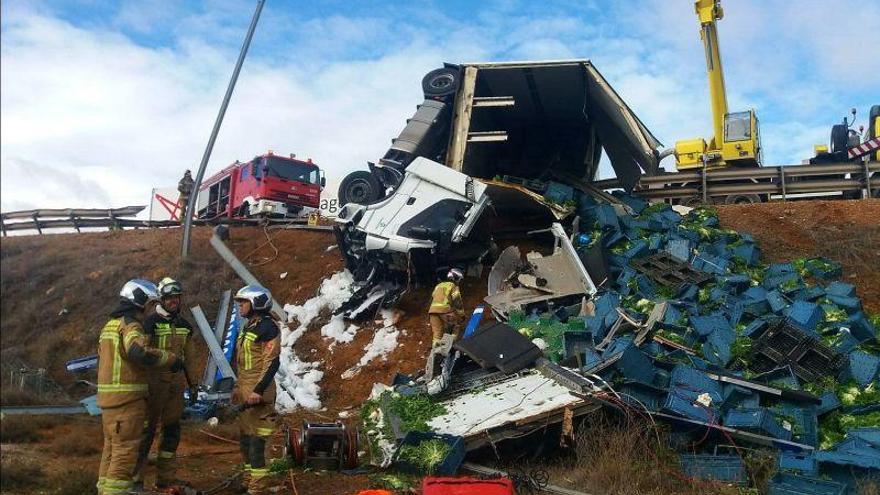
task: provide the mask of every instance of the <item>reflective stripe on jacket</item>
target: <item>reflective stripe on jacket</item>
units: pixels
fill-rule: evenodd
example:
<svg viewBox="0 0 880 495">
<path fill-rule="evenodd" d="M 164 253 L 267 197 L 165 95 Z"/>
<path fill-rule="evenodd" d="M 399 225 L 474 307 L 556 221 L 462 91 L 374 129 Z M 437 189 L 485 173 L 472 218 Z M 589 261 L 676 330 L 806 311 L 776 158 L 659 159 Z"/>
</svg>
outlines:
<svg viewBox="0 0 880 495">
<path fill-rule="evenodd" d="M 150 315 L 144 322 L 144 330 L 148 338 L 148 345 L 157 349 L 175 354 L 178 358 L 183 359 L 186 373 L 185 374 L 187 380 L 198 380 L 196 352 L 192 336 L 193 332 L 190 323 L 181 317 L 166 317 L 157 312 Z M 160 372 L 158 377 L 165 381 L 172 381 L 177 375 L 169 372 Z"/>
<path fill-rule="evenodd" d="M 450 281 L 446 281 L 440 283 L 434 288 L 431 305 L 429 309 L 429 314 L 443 314 L 453 312 L 461 312 L 463 309 L 460 292 L 458 286 L 454 283 Z"/>
<path fill-rule="evenodd" d="M 147 353 L 154 353 L 156 366 L 166 366 L 171 356 L 166 352 L 148 348 L 140 323 L 130 318 L 120 317 L 109 320 L 100 333 L 98 353 L 97 405 L 102 408 L 117 407 L 147 397 L 148 393 L 148 378 L 146 368 L 131 361 L 129 357 L 132 346 L 138 345 Z"/>
<path fill-rule="evenodd" d="M 274 403 L 276 393 L 272 363 L 280 356 L 280 334 L 276 326 L 269 316 L 258 315 L 253 317 L 239 333 L 236 343 L 235 366 L 238 380 L 236 386 L 245 397 L 252 392 L 268 373 L 272 373 L 272 377 L 266 377 L 268 385 L 262 394 L 263 401 L 270 404 Z"/>
</svg>

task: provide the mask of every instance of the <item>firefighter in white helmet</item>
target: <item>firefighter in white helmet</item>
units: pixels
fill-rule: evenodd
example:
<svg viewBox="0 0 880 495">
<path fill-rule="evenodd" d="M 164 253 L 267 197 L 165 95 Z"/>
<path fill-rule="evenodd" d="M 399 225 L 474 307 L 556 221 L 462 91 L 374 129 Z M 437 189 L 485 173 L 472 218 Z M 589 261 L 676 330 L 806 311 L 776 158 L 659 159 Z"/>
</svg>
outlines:
<svg viewBox="0 0 880 495">
<path fill-rule="evenodd" d="M 462 323 L 464 312 L 459 285 L 463 277 L 463 272 L 457 268 L 452 268 L 447 272 L 446 280 L 437 284 L 433 290 L 431 303 L 428 314 L 432 332 L 432 345 L 438 345 L 444 333 L 454 334 L 456 339 L 460 338 L 462 330 Z"/>
<path fill-rule="evenodd" d="M 240 331 L 236 340 L 234 364 L 238 379 L 233 394 L 233 401 L 238 404 L 244 404 L 245 408 L 238 417 L 240 433 L 240 446 L 244 467 L 242 486 L 250 495 L 261 495 L 268 492 L 268 484 L 266 478 L 269 474 L 265 456 L 266 443 L 273 432 L 275 420 L 274 407 L 276 392 L 275 375 L 280 365 L 280 331 L 270 312 L 272 305 L 272 295 L 263 286 L 249 285 L 240 289 L 234 297 L 241 316 L 248 319 L 247 323 Z"/>
</svg>

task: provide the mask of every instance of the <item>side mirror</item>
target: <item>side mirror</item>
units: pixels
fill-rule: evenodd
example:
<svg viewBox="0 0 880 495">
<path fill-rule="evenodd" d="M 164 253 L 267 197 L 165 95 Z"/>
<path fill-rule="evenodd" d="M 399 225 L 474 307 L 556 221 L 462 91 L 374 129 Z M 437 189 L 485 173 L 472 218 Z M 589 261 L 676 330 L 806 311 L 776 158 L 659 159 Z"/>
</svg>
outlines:
<svg viewBox="0 0 880 495">
<path fill-rule="evenodd" d="M 320 180 L 320 184 L 321 188 L 324 188 L 326 185 L 326 178 L 322 176 Z"/>
</svg>

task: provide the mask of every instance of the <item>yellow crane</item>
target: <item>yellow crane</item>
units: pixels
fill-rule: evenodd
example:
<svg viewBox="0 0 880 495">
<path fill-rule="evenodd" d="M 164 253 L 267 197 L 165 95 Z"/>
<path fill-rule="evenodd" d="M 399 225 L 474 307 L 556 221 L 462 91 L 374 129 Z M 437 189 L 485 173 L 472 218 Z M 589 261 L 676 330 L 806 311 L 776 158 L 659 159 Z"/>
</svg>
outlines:
<svg viewBox="0 0 880 495">
<path fill-rule="evenodd" d="M 675 143 L 674 153 L 678 171 L 705 167 L 714 168 L 733 166 L 761 166 L 761 151 L 758 121 L 754 110 L 729 113 L 727 103 L 726 92 L 718 38 L 717 21 L 723 18 L 723 11 L 719 0 L 695 0 L 695 10 L 701 26 L 701 36 L 705 52 L 711 103 L 713 126 L 713 136 L 708 143 L 702 138 L 680 140 Z"/>
</svg>

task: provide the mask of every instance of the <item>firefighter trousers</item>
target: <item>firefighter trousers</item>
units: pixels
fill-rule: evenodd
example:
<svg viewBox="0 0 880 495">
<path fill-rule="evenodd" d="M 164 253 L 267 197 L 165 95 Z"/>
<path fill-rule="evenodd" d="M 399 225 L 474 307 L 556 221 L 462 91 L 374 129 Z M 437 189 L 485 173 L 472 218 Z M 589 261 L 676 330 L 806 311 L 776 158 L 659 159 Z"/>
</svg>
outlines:
<svg viewBox="0 0 880 495">
<path fill-rule="evenodd" d="M 176 453 L 181 437 L 181 428 L 180 423 L 184 408 L 184 401 L 183 396 L 184 384 L 178 379 L 171 381 L 154 380 L 150 385 L 150 395 L 148 399 L 148 418 L 143 430 L 134 477 L 136 482 L 143 482 L 146 463 L 157 430 L 161 427 L 161 436 L 158 448 L 156 465 L 157 469 L 157 478 L 156 485 L 161 488 L 176 483 Z"/>
<path fill-rule="evenodd" d="M 274 430 L 276 414 L 272 404 L 261 403 L 257 405 L 248 407 L 242 411 L 238 418 L 240 433 L 240 446 L 244 467 L 244 475 L 242 480 L 243 488 L 247 488 L 247 493 L 251 495 L 263 495 L 268 488 L 268 481 L 269 469 L 266 463 L 265 452 L 266 446 Z"/>
<path fill-rule="evenodd" d="M 445 333 L 454 334 L 456 340 L 460 338 L 462 330 L 461 325 L 461 318 L 453 311 L 448 313 L 435 313 L 429 314 L 429 320 L 432 331 L 432 343 L 435 344 L 439 342 Z"/>
<path fill-rule="evenodd" d="M 99 470 L 97 487 L 99 495 L 108 495 L 127 494 L 133 487 L 133 474 L 138 454 L 138 449 L 147 412 L 146 400 L 140 399 L 123 405 L 102 410 L 102 418 L 104 442 Z"/>
</svg>

